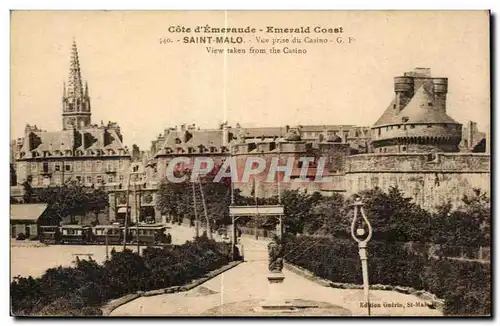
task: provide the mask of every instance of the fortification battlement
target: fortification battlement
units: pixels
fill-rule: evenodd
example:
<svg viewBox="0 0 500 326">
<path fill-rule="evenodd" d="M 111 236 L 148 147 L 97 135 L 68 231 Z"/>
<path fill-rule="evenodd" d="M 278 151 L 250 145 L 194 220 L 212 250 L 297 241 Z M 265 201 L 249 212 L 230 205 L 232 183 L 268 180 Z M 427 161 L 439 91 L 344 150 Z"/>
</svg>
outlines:
<svg viewBox="0 0 500 326">
<path fill-rule="evenodd" d="M 458 173 L 462 172 L 483 173 L 490 173 L 490 155 L 483 153 L 388 153 L 386 154 L 364 154 L 349 156 L 346 159 L 346 172 L 351 173 L 370 172 L 374 173 L 381 172 L 454 172 Z"/>
</svg>

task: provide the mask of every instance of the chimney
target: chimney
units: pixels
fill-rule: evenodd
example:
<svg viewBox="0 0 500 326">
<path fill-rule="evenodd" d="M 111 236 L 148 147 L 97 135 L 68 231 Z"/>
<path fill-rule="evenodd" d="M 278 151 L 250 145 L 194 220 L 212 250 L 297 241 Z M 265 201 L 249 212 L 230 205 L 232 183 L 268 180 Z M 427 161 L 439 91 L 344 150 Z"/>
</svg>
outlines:
<svg viewBox="0 0 500 326">
<path fill-rule="evenodd" d="M 468 137 L 467 135 L 468 141 L 468 146 L 471 151 L 474 145 L 474 128 L 474 123 L 471 121 L 470 120 L 467 124 L 468 131 L 467 129 Z"/>
<path fill-rule="evenodd" d="M 229 139 L 228 141 L 229 135 L 228 128 L 226 123 L 222 124 L 222 146 L 227 147 L 228 147 Z"/>
<path fill-rule="evenodd" d="M 85 138 L 85 133 L 83 130 L 80 132 L 81 136 L 81 146 L 82 150 L 85 150 L 86 149 Z"/>
</svg>

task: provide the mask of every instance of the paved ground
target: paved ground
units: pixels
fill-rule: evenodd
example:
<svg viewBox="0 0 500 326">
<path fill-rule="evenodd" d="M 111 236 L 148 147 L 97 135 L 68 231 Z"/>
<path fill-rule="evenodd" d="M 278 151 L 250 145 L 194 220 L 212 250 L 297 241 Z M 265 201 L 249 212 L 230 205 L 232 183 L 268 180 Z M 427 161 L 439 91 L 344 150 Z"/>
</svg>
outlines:
<svg viewBox="0 0 500 326">
<path fill-rule="evenodd" d="M 242 306 L 249 302 L 263 300 L 267 293 L 267 250 L 265 241 L 244 238 L 243 240 L 246 262 L 210 280 L 202 285 L 187 292 L 172 294 L 167 294 L 150 297 L 141 297 L 118 308 L 111 313 L 116 316 L 171 316 L 194 315 L 213 315 L 213 311 L 219 307 L 219 315 L 232 315 L 229 311 L 224 312 L 224 307 L 231 307 L 230 303 L 241 302 Z M 285 299 L 297 299 L 310 300 L 328 303 L 348 309 L 354 315 L 367 315 L 367 309 L 360 306 L 363 300 L 363 290 L 351 290 L 327 288 L 317 284 L 289 271 L 285 270 Z M 439 311 L 429 309 L 416 297 L 389 291 L 371 291 L 371 302 L 381 307 L 372 308 L 372 315 L 411 315 L 415 316 L 432 315 L 440 315 Z M 404 307 L 386 307 L 390 305 L 401 305 Z"/>
<path fill-rule="evenodd" d="M 11 240 L 11 279 L 18 275 L 27 277 L 28 276 L 39 277 L 49 268 L 60 266 L 72 266 L 76 254 L 84 254 L 79 256 L 84 259 L 88 257 L 86 254 L 91 254 L 93 259 L 99 262 L 105 261 L 106 255 L 106 246 L 102 245 L 45 245 L 35 241 L 23 241 Z M 195 232 L 194 228 L 182 226 L 173 226 L 169 224 L 173 244 L 182 244 L 189 240 L 193 239 Z M 122 250 L 123 246 L 109 246 L 109 252 L 113 248 L 118 251 Z M 137 246 L 135 245 L 127 245 L 127 248 L 137 252 Z"/>
</svg>

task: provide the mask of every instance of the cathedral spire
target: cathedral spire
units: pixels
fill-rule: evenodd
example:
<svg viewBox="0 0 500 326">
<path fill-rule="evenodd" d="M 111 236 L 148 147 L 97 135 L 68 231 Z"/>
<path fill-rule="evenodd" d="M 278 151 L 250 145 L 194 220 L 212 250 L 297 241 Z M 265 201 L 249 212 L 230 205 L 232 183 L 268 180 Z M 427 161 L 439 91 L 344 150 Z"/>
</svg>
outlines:
<svg viewBox="0 0 500 326">
<path fill-rule="evenodd" d="M 63 129 L 76 128 L 84 128 L 90 125 L 91 109 L 88 87 L 87 83 L 83 86 L 79 60 L 79 56 L 76 42 L 74 38 L 73 41 L 71 51 L 68 82 L 64 84 L 62 106 L 63 110 L 62 115 L 63 125 Z"/>
<path fill-rule="evenodd" d="M 69 72 L 68 87 L 67 91 L 69 96 L 73 95 L 76 97 L 82 96 L 83 94 L 82 80 L 81 75 L 79 59 L 77 45 L 75 39 L 73 39 L 73 43 L 72 45 L 70 63 Z"/>
</svg>

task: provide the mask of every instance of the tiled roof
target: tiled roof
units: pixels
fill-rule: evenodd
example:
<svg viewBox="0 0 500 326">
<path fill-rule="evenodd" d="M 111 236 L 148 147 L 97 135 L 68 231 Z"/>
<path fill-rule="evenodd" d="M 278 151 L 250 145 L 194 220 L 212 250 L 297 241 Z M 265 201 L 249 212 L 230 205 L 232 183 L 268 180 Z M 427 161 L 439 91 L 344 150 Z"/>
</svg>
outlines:
<svg viewBox="0 0 500 326">
<path fill-rule="evenodd" d="M 243 132 L 242 133 L 245 137 L 246 138 L 250 138 L 271 137 L 279 137 L 285 135 L 287 132 L 285 127 L 264 127 L 260 128 L 242 128 Z"/>
<path fill-rule="evenodd" d="M 163 148 L 168 148 L 166 147 L 175 148 L 179 147 L 186 148 L 191 147 L 196 148 L 201 145 L 207 148 L 214 147 L 218 148 L 222 147 L 222 130 L 215 129 L 213 130 L 187 130 L 183 131 L 177 130 L 169 132 L 163 145 Z"/>
<path fill-rule="evenodd" d="M 52 153 L 56 151 L 61 151 L 64 155 L 65 151 L 81 150 L 85 153 L 89 149 L 95 152 L 97 150 L 101 150 L 105 151 L 112 148 L 116 153 L 119 149 L 125 150 L 124 146 L 121 141 L 117 133 L 114 129 L 98 128 L 84 128 L 86 129 L 74 130 L 64 130 L 56 132 L 36 131 L 31 131 L 31 136 L 27 135 L 25 136 L 34 138 L 33 144 L 36 146 L 30 149 L 24 147 L 20 150 L 28 153 L 32 151 L 36 151 L 41 154 L 46 151 Z M 82 134 L 83 136 L 85 145 L 82 144 Z"/>
<path fill-rule="evenodd" d="M 442 123 L 459 124 L 445 113 L 444 108 L 438 108 L 434 106 L 434 102 L 433 95 L 422 85 L 416 92 L 408 104 L 399 112 L 394 108 L 395 102 L 395 98 L 391 103 L 381 117 L 375 124 L 374 126 L 378 126 L 396 124 L 402 124 L 404 119 L 406 124 L 417 123 Z"/>
</svg>

